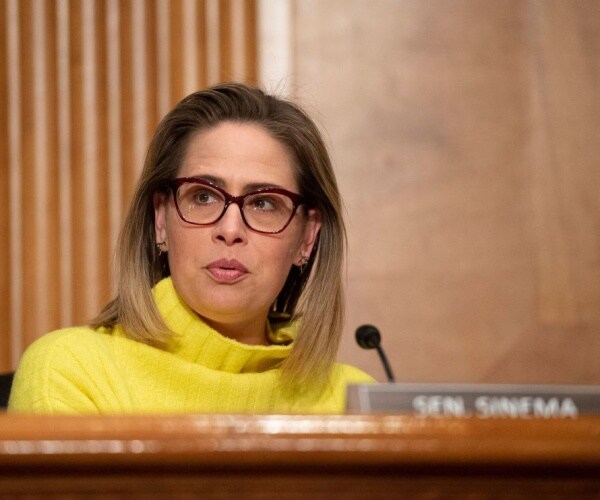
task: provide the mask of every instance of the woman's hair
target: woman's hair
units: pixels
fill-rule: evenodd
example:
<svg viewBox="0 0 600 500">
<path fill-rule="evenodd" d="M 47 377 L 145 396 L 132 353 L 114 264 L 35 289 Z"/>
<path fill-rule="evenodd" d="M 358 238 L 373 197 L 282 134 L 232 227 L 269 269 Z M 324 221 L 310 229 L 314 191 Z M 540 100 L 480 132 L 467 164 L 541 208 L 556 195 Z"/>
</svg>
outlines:
<svg viewBox="0 0 600 500">
<path fill-rule="evenodd" d="M 320 133 L 310 118 L 297 105 L 242 84 L 230 82 L 188 95 L 167 114 L 157 128 L 149 146 L 143 170 L 119 238 L 116 254 L 117 295 L 90 324 L 93 328 L 112 327 L 118 322 L 129 337 L 156 346 L 163 346 L 171 336 L 153 301 L 151 288 L 160 280 L 170 274 L 166 257 L 156 250 L 153 195 L 177 176 L 190 141 L 199 131 L 209 129 L 223 122 L 252 123 L 260 126 L 287 148 L 291 156 L 300 193 L 306 200 L 306 208 L 316 208 L 321 213 L 322 223 L 317 245 L 302 273 L 297 266 L 292 266 L 286 281 L 273 306 L 272 317 L 301 318 L 291 354 L 282 364 L 284 380 L 296 384 L 308 381 L 324 381 L 335 358 L 343 325 L 344 307 L 342 288 L 342 271 L 346 240 L 341 201 L 330 159 Z"/>
</svg>

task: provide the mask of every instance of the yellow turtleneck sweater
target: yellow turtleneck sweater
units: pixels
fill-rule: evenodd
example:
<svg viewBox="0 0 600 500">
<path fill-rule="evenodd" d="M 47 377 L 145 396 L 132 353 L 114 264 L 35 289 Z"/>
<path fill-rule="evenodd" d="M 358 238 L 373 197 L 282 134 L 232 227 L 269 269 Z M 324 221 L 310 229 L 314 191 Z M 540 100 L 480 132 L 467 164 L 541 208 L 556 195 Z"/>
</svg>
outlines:
<svg viewBox="0 0 600 500">
<path fill-rule="evenodd" d="M 173 333 L 173 340 L 165 351 L 127 338 L 118 326 L 111 331 L 79 327 L 63 329 L 47 334 L 32 344 L 23 356 L 16 374 L 9 403 L 9 412 L 102 414 L 119 413 L 164 413 L 175 412 L 338 413 L 344 411 L 346 384 L 368 382 L 374 379 L 349 365 L 335 364 L 326 388 L 306 387 L 295 393 L 283 389 L 278 365 L 290 353 L 293 343 L 293 332 L 290 326 L 269 332 L 274 345 L 264 346 L 245 345 L 223 336 L 208 326 L 182 302 L 175 290 L 171 279 L 167 278 L 158 283 L 153 290 L 155 302 L 165 322 Z"/>
</svg>

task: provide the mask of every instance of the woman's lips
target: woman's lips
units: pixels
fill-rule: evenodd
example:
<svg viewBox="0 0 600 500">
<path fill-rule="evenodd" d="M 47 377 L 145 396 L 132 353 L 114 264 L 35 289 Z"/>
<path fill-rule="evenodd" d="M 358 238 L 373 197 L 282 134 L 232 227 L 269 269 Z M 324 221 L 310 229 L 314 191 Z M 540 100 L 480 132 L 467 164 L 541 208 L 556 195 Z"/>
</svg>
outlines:
<svg viewBox="0 0 600 500">
<path fill-rule="evenodd" d="M 237 281 L 249 273 L 246 267 L 238 261 L 234 259 L 230 260 L 226 259 L 219 259 L 219 260 L 212 262 L 206 266 L 206 268 L 210 275 L 217 281 L 225 283 L 231 283 Z"/>
</svg>

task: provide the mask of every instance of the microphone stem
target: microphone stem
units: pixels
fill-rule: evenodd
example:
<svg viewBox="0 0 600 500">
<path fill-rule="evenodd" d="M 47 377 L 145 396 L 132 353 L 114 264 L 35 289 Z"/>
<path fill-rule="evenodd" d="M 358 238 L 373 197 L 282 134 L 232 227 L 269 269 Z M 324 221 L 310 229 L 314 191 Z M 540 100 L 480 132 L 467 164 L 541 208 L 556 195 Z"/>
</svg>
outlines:
<svg viewBox="0 0 600 500">
<path fill-rule="evenodd" d="M 381 347 L 377 344 L 376 349 L 379 355 L 385 370 L 387 378 L 389 383 L 393 383 L 395 380 L 395 378 L 387 359 L 384 352 Z"/>
</svg>

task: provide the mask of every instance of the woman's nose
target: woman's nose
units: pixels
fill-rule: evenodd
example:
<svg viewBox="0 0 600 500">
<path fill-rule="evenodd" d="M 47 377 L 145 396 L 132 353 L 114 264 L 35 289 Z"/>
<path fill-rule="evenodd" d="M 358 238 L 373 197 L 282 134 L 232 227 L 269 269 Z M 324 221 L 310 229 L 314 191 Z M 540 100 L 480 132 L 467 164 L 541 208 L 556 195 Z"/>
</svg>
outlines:
<svg viewBox="0 0 600 500">
<path fill-rule="evenodd" d="M 242 243 L 246 241 L 247 231 L 248 229 L 243 219 L 240 206 L 232 202 L 226 209 L 224 214 L 216 223 L 214 227 L 214 238 L 229 245 L 236 243 Z"/>
</svg>

